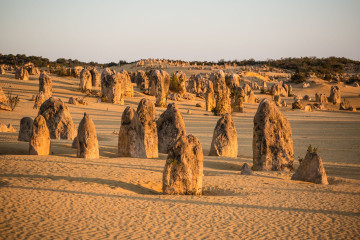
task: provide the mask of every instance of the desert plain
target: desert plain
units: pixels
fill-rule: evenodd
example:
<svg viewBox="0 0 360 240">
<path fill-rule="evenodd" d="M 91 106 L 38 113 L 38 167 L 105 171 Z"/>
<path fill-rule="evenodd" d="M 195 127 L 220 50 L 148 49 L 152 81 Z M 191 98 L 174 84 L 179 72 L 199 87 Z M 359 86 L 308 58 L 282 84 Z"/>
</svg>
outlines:
<svg viewBox="0 0 360 240">
<path fill-rule="evenodd" d="M 339 111 L 339 105 L 325 104 L 326 110 L 305 111 L 291 109 L 292 97 L 283 97 L 289 106 L 279 108 L 290 122 L 293 136 L 295 170 L 299 164 L 298 159 L 304 157 L 309 144 L 318 149 L 328 177 L 329 186 L 290 180 L 294 172 L 272 171 L 254 171 L 252 175 L 240 175 L 240 168 L 244 163 L 253 164 L 253 152 L 252 148 L 254 119 L 259 103 L 244 103 L 244 113 L 232 113 L 238 136 L 238 156 L 234 158 L 208 156 L 214 129 L 219 117 L 205 110 L 205 100 L 198 97 L 192 100 L 179 99 L 176 103 L 184 118 L 187 134 L 193 134 L 200 140 L 204 154 L 203 195 L 162 195 L 162 175 L 167 155 L 162 153 L 155 159 L 130 158 L 118 157 L 118 135 L 122 113 L 127 105 L 136 108 L 141 98 L 147 98 L 155 102 L 155 97 L 143 94 L 134 83 L 134 97 L 126 97 L 124 105 L 99 102 L 98 98 L 90 96 L 86 98 L 88 106 L 67 104 L 69 97 L 85 97 L 84 93 L 79 91 L 79 78 L 50 75 L 53 80 L 53 95 L 66 103 L 75 125 L 79 124 L 85 112 L 91 116 L 95 125 L 99 142 L 100 157 L 96 159 L 76 158 L 76 149 L 72 148 L 72 141 L 51 139 L 51 154 L 47 156 L 29 156 L 29 143 L 17 140 L 20 121 L 23 117 L 35 118 L 38 113 L 31 96 L 38 93 L 39 77 L 31 75 L 28 81 L 14 79 L 14 71 L 8 71 L 0 77 L 0 85 L 6 93 L 10 92 L 20 97 L 20 102 L 14 111 L 0 111 L 0 123 L 12 124 L 16 132 L 0 133 L 0 239 L 217 239 L 360 239 L 360 112 Z M 331 86 L 338 85 L 343 99 L 347 98 L 353 106 L 360 108 L 360 88 L 339 83 L 331 83 L 314 77 L 310 82 L 310 87 L 304 89 L 301 84 L 291 84 L 295 95 L 308 95 L 314 100 L 316 92 L 329 95 Z M 188 76 L 205 71 L 176 67 L 164 69 L 170 74 L 181 69 Z M 129 64 L 120 68 L 130 71 L 142 69 L 134 64 Z M 272 95 L 264 94 L 254 89 L 255 97 L 272 99 Z M 156 107 L 157 119 L 166 108 Z M 195 107 L 200 102 L 203 107 Z M 168 103 L 176 102 L 168 99 Z"/>
</svg>

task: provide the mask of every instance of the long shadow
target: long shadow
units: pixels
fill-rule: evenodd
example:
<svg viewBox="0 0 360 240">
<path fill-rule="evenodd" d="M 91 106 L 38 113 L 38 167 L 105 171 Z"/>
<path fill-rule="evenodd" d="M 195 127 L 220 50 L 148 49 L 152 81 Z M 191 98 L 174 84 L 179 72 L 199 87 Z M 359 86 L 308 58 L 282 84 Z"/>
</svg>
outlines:
<svg viewBox="0 0 360 240">
<path fill-rule="evenodd" d="M 105 185 L 106 185 L 112 188 L 116 188 L 117 187 L 140 194 L 150 194 L 154 195 L 159 193 L 157 192 L 152 190 L 141 186 L 132 184 L 117 180 L 112 180 L 97 178 L 86 178 L 80 177 L 58 176 L 52 176 L 34 175 L 12 174 L 1 174 L 0 177 L 22 178 L 42 179 L 47 180 L 65 180 L 70 182 L 75 181 L 75 182 L 94 183 Z"/>
<path fill-rule="evenodd" d="M 76 159 L 80 160 L 76 162 L 72 161 L 68 161 L 64 162 L 60 161 L 44 160 L 36 159 L 28 159 L 14 160 L 16 161 L 35 162 L 51 163 L 66 164 L 83 165 L 88 166 L 92 166 L 113 167 L 131 169 L 136 169 L 149 171 L 154 172 L 161 172 L 162 174 L 163 167 L 155 166 L 146 166 L 149 168 L 146 168 L 142 165 L 135 165 L 125 164 L 106 162 L 84 162 L 83 159 L 73 157 Z"/>
<path fill-rule="evenodd" d="M 359 217 L 360 213 L 351 212 L 343 211 L 323 210 L 309 209 L 296 208 L 284 207 L 272 207 L 256 205 L 240 204 L 225 203 L 213 202 L 207 202 L 201 201 L 199 197 L 195 200 L 185 199 L 187 200 L 178 199 L 156 198 L 147 197 L 127 196 L 115 195 L 94 193 L 74 191 L 53 189 L 40 188 L 17 186 L 9 186 L 5 184 L 4 188 L 8 188 L 29 190 L 44 191 L 53 192 L 57 192 L 69 194 L 78 194 L 83 195 L 105 197 L 114 198 L 118 198 L 134 200 L 149 201 L 167 203 L 175 203 L 190 204 L 208 206 L 212 207 L 214 206 L 229 207 L 238 208 L 253 209 L 257 209 L 271 211 L 284 211 L 293 213 L 294 212 L 313 214 L 338 215 L 342 216 L 355 217 Z M 152 190 L 146 189 L 147 192 Z M 154 195 L 159 193 L 155 192 Z"/>
</svg>

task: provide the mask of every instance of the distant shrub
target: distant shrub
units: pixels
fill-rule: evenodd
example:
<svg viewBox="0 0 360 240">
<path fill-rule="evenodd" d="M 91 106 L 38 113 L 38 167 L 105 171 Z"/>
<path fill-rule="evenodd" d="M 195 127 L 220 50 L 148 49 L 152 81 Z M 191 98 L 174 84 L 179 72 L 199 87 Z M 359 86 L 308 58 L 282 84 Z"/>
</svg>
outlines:
<svg viewBox="0 0 360 240">
<path fill-rule="evenodd" d="M 55 70 L 55 74 L 59 76 L 67 76 L 67 71 L 64 69 L 66 68 L 63 68 Z"/>
<path fill-rule="evenodd" d="M 173 91 L 171 92 L 181 93 L 183 91 L 179 78 L 176 76 L 172 76 L 170 80 L 169 90 Z"/>
<path fill-rule="evenodd" d="M 301 83 L 306 81 L 306 77 L 304 73 L 299 71 L 296 71 L 295 74 L 294 73 L 291 77 L 291 80 L 295 83 Z"/>
</svg>

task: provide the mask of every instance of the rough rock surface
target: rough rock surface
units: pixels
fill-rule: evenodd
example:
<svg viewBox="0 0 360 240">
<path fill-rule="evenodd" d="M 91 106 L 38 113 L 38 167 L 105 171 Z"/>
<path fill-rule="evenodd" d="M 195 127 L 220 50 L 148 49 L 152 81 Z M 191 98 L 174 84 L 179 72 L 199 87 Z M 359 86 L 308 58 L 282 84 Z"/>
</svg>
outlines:
<svg viewBox="0 0 360 240">
<path fill-rule="evenodd" d="M 230 114 L 226 114 L 220 118 L 217 123 L 215 128 L 209 154 L 209 156 L 218 156 L 233 157 L 237 157 L 238 151 L 238 147 L 237 134 L 236 129 L 234 123 Z"/>
<path fill-rule="evenodd" d="M 276 83 L 278 84 L 274 84 L 271 88 L 271 93 L 274 95 L 279 95 L 283 97 L 288 97 L 288 92 L 286 88 L 285 89 L 282 83 Z"/>
<path fill-rule="evenodd" d="M 51 139 L 68 139 L 72 140 L 76 135 L 77 133 L 75 125 L 73 123 L 72 118 L 68 109 L 66 105 L 58 98 L 51 97 L 40 106 L 39 115 L 41 115 L 45 118 L 50 134 Z"/>
<path fill-rule="evenodd" d="M 33 125 L 31 133 L 31 137 L 29 143 L 29 154 L 32 155 L 49 155 L 50 151 L 50 136 L 48 127 L 44 118 L 42 115 L 38 115 L 33 122 Z"/>
<path fill-rule="evenodd" d="M 338 86 L 332 86 L 330 92 L 329 102 L 332 102 L 334 104 L 339 104 L 341 103 L 341 99 L 340 90 Z"/>
<path fill-rule="evenodd" d="M 211 78 L 214 84 L 214 88 L 216 103 L 216 109 L 215 114 L 219 116 L 221 116 L 227 113 L 231 113 L 230 89 L 227 86 L 225 80 L 225 76 L 224 71 L 220 70 L 215 73 L 212 74 Z"/>
<path fill-rule="evenodd" d="M 144 129 L 141 123 L 135 110 L 131 107 L 127 107 L 124 111 L 122 116 L 121 125 L 119 133 L 118 144 L 118 155 L 121 157 L 131 157 L 146 158 L 146 155 L 144 143 Z"/>
<path fill-rule="evenodd" d="M 213 83 L 210 81 L 209 80 L 209 84 L 205 97 L 206 107 L 206 111 L 212 111 L 216 106 L 215 99 L 215 95 L 213 87 Z"/>
<path fill-rule="evenodd" d="M 196 137 L 192 135 L 186 136 L 181 136 L 169 150 L 169 153 L 166 162 L 163 174 L 163 193 L 165 194 L 198 195 L 202 195 L 203 160 L 203 151 L 200 142 Z"/>
<path fill-rule="evenodd" d="M 29 117 L 25 117 L 20 120 L 20 128 L 18 137 L 18 141 L 24 141 L 29 142 L 31 136 L 33 124 L 33 119 Z"/>
<path fill-rule="evenodd" d="M 296 101 L 292 103 L 292 109 L 303 109 L 304 108 L 300 100 L 296 100 Z"/>
<path fill-rule="evenodd" d="M 315 96 L 315 101 L 318 102 L 323 103 L 327 103 L 328 101 L 328 100 L 325 94 L 320 94 L 316 93 Z"/>
<path fill-rule="evenodd" d="M 167 97 L 169 89 L 170 79 L 170 77 L 168 73 L 162 70 L 155 70 L 151 72 L 150 77 L 150 81 L 153 85 L 155 88 L 155 93 L 156 101 L 155 106 L 162 107 L 166 107 L 167 101 Z"/>
<path fill-rule="evenodd" d="M 119 73 L 122 75 L 121 80 L 122 82 L 123 80 L 124 90 L 124 96 L 129 97 L 133 97 L 133 87 L 130 76 L 126 70 L 121 70 Z"/>
<path fill-rule="evenodd" d="M 255 170 L 271 170 L 276 171 L 289 170 L 293 170 L 293 146 L 292 133 L 289 121 L 286 118 L 279 110 L 271 100 L 263 99 L 259 106 L 254 118 L 253 139 L 253 166 Z"/>
<path fill-rule="evenodd" d="M 99 158 L 99 149 L 98 142 L 95 125 L 94 124 L 91 118 L 88 114 L 84 113 L 84 117 L 83 118 L 79 124 L 77 138 L 76 136 L 77 142 L 77 157 L 80 158 L 84 158 L 88 159 Z"/>
<path fill-rule="evenodd" d="M 83 69 L 80 74 L 80 88 L 82 91 L 91 90 L 92 88 L 92 77 L 90 71 L 86 69 Z"/>
<path fill-rule="evenodd" d="M 295 173 L 292 177 L 291 180 L 297 180 L 311 182 L 319 184 L 327 185 L 328 183 L 327 177 L 323 164 L 321 157 L 316 153 L 314 152 L 307 152 L 307 153 L 305 157 L 306 158 L 301 161 L 300 165 Z"/>
<path fill-rule="evenodd" d="M 250 164 L 244 163 L 241 168 L 241 175 L 252 175 L 253 173 L 250 166 L 248 165 Z"/>
<path fill-rule="evenodd" d="M 45 98 L 45 94 L 44 96 L 43 92 L 41 92 L 35 96 L 33 109 L 37 109 L 44 103 L 46 99 Z"/>
<path fill-rule="evenodd" d="M 144 71 L 140 70 L 136 72 L 135 81 L 135 82 L 140 89 L 140 90 L 145 91 L 149 89 L 149 79 Z"/>
<path fill-rule="evenodd" d="M 47 75 L 45 71 L 41 71 L 41 73 L 39 77 L 39 90 L 40 94 L 42 92 L 45 98 L 46 99 L 47 99 L 52 96 L 53 89 L 52 88 L 52 79 Z"/>
<path fill-rule="evenodd" d="M 167 110 L 162 113 L 156 123 L 157 124 L 158 140 L 158 149 L 160 153 L 168 153 L 169 148 L 182 136 L 186 136 L 186 130 L 184 121 L 182 115 L 174 103 L 167 105 Z"/>
<path fill-rule="evenodd" d="M 105 100 L 107 102 L 117 104 L 124 104 L 124 97 L 125 91 L 124 87 L 123 74 L 118 73 L 116 74 L 112 71 L 110 69 L 106 68 L 103 72 L 101 76 L 101 90 L 102 96 Z"/>
<path fill-rule="evenodd" d="M 20 67 L 21 68 L 17 68 L 15 74 L 15 79 L 24 80 L 29 80 L 29 75 L 28 71 L 24 68 Z"/>
<path fill-rule="evenodd" d="M 100 75 L 96 68 L 95 67 L 90 69 L 91 77 L 92 87 L 98 87 L 100 86 L 101 78 L 100 80 Z"/>
<path fill-rule="evenodd" d="M 144 130 L 143 142 L 144 140 L 145 153 L 147 158 L 157 158 L 158 156 L 158 139 L 156 123 L 155 118 L 155 106 L 153 102 L 148 99 L 144 98 L 139 102 L 139 104 L 137 110 L 137 115 L 139 119 L 139 121 L 142 125 Z"/>
<path fill-rule="evenodd" d="M 245 94 L 244 90 L 240 87 L 235 87 L 232 91 L 231 103 L 231 107 L 233 112 L 243 112 L 244 110 L 244 103 L 243 105 L 245 98 Z"/>
<path fill-rule="evenodd" d="M 173 76 L 175 78 L 177 78 L 180 84 L 180 88 L 178 93 L 181 95 L 187 94 L 186 93 L 186 79 L 187 81 L 186 74 L 184 72 L 180 71 L 176 71 Z"/>
<path fill-rule="evenodd" d="M 3 90 L 1 86 L 0 87 L 0 103 L 4 103 L 4 104 L 8 103 L 8 99 Z"/>
</svg>

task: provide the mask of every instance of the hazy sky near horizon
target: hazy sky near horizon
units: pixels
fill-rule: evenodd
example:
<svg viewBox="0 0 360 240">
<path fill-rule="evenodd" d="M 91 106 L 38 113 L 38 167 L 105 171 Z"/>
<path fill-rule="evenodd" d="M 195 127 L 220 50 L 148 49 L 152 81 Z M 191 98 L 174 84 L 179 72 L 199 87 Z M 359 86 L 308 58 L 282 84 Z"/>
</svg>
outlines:
<svg viewBox="0 0 360 240">
<path fill-rule="evenodd" d="M 319 57 L 337 56 L 360 60 L 360 0 L 354 0 L 202 0 L 183 0 L 179 1 L 165 0 L 60 0 L 0 0 L 0 54 L 22 54 L 48 57 L 51 61 L 60 58 L 70 58 L 82 61 L 96 61 L 100 63 L 123 60 L 132 61 L 145 58 L 156 58 L 217 61 L 221 59 L 229 60 L 254 58 L 258 60 L 275 59 L 286 57 L 314 56 Z"/>
</svg>

